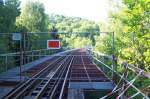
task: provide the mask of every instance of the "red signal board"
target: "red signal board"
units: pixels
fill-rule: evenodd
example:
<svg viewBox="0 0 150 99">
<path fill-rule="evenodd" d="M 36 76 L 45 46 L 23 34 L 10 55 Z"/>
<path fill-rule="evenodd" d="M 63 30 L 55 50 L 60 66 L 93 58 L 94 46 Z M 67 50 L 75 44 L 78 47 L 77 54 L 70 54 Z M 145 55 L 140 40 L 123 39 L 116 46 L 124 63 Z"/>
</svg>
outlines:
<svg viewBox="0 0 150 99">
<path fill-rule="evenodd" d="M 60 41 L 58 40 L 47 40 L 47 49 L 60 49 Z"/>
</svg>

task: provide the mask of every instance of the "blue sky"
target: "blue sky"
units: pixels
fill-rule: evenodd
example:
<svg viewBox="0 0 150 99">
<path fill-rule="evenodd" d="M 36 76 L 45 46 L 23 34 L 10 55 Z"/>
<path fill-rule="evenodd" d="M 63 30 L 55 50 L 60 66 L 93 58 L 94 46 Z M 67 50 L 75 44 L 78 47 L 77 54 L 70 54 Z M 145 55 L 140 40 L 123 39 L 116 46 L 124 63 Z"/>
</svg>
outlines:
<svg viewBox="0 0 150 99">
<path fill-rule="evenodd" d="M 110 2 L 115 0 L 33 0 L 35 1 L 39 1 L 43 3 L 44 3 L 46 13 L 49 14 L 53 13 L 55 14 L 59 14 L 69 16 L 74 16 L 84 18 L 98 22 L 101 21 L 106 21 L 108 17 L 108 13 L 111 8 L 110 6 Z M 20 0 L 24 2 L 23 3 L 28 0 Z"/>
</svg>

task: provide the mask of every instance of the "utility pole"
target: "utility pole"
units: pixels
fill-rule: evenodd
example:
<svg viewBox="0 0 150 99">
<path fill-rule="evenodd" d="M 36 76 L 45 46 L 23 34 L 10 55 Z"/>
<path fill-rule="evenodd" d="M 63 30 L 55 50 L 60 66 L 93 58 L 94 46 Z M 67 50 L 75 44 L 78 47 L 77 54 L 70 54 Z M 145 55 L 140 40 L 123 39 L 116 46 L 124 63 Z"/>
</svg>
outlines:
<svg viewBox="0 0 150 99">
<path fill-rule="evenodd" d="M 26 35 L 25 37 L 26 33 L 24 32 L 22 32 L 21 35 L 22 39 L 21 37 L 20 44 L 20 80 L 22 80 L 22 70 L 23 72 L 22 67 L 26 62 L 26 58 L 24 57 L 26 57 L 25 53 L 26 54 L 25 52 L 26 48 L 25 50 L 26 46 L 26 40 L 25 39 Z M 26 77 L 26 73 L 25 71 L 25 75 Z"/>
<path fill-rule="evenodd" d="M 112 74 L 112 78 L 115 83 L 117 82 L 117 80 L 116 75 L 114 71 L 116 71 L 117 65 L 117 59 L 115 55 L 115 36 L 113 31 L 112 34 L 112 52 L 113 50 L 112 55 L 112 71 L 113 69 Z"/>
<path fill-rule="evenodd" d="M 25 54 L 27 54 L 26 52 L 27 48 L 26 50 L 27 42 L 26 44 L 27 33 L 25 32 L 23 32 L 23 53 L 24 51 L 23 56 L 24 56 L 23 59 L 24 57 L 24 62 L 22 63 L 26 64 L 27 60 L 27 55 Z M 24 76 L 27 77 L 27 75 L 26 71 L 24 71 Z M 25 66 L 24 65 L 24 70 L 25 70 Z"/>
<path fill-rule="evenodd" d="M 20 46 L 20 82 L 22 79 L 22 71 L 23 59 L 23 49 L 22 45 L 23 37 L 23 33 L 21 33 Z"/>
</svg>

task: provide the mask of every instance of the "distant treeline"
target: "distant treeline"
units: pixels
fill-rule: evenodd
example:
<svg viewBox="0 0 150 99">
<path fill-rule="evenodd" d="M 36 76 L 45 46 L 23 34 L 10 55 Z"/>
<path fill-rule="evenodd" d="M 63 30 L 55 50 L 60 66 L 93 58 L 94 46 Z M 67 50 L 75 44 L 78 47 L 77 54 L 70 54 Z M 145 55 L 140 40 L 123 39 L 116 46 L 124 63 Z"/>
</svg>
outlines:
<svg viewBox="0 0 150 99">
<path fill-rule="evenodd" d="M 12 33 L 17 32 L 22 33 L 26 33 L 26 44 L 27 50 L 35 49 L 39 49 L 46 48 L 45 44 L 47 39 L 61 39 L 62 41 L 62 46 L 71 47 L 81 47 L 88 46 L 95 43 L 94 39 L 94 35 L 96 35 L 99 33 L 100 29 L 98 24 L 92 21 L 91 21 L 77 17 L 69 17 L 61 15 L 57 15 L 53 14 L 49 15 L 45 14 L 45 10 L 43 4 L 37 1 L 34 1 L 28 0 L 23 7 L 20 8 L 20 4 L 19 0 L 7 0 L 4 4 L 1 0 L 0 7 L 0 12 L 2 12 L 0 16 L 0 32 L 5 34 L 1 34 L 0 45 L 0 49 L 1 53 L 6 52 L 12 52 L 19 51 L 19 42 L 16 42 L 12 41 L 12 35 L 8 35 L 4 33 Z M 41 33 L 39 32 L 60 32 L 71 33 L 68 35 L 57 35 Z M 70 34 L 73 32 L 85 32 L 82 34 Z M 34 32 L 34 34 L 30 34 L 27 32 Z M 80 43 L 81 44 L 76 44 L 76 42 Z M 89 33 L 91 34 L 89 36 L 88 32 Z"/>
</svg>

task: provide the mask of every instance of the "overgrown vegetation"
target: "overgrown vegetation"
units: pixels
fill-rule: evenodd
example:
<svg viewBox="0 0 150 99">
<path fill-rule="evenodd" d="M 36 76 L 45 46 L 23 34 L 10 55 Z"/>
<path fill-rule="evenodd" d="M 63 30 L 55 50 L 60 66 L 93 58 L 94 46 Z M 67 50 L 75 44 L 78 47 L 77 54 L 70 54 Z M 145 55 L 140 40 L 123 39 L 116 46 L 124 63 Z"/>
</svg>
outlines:
<svg viewBox="0 0 150 99">
<path fill-rule="evenodd" d="M 119 12 L 111 12 L 110 15 L 111 19 L 109 22 L 111 23 L 107 26 L 109 31 L 114 31 L 115 35 L 115 41 L 116 55 L 119 60 L 127 61 L 128 63 L 133 64 L 138 67 L 147 71 L 150 71 L 150 27 L 149 29 L 150 21 L 150 13 L 149 15 L 150 7 L 149 0 L 122 0 L 122 2 L 124 6 L 121 6 Z M 102 37 L 97 38 L 96 50 L 98 50 L 105 53 L 110 54 L 112 53 L 112 46 L 111 48 L 112 42 L 111 43 L 112 39 L 110 36 L 111 35 L 104 35 L 106 36 L 102 38 Z M 102 45 L 100 46 L 97 45 Z M 103 46 L 102 48 L 100 47 Z"/>
</svg>

